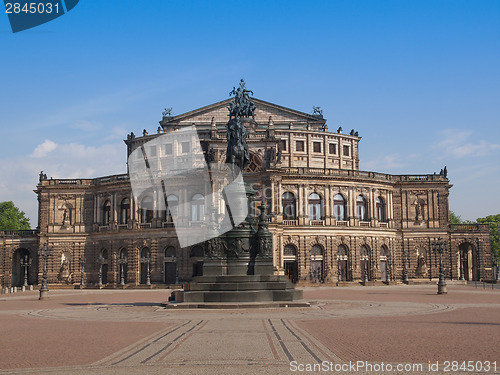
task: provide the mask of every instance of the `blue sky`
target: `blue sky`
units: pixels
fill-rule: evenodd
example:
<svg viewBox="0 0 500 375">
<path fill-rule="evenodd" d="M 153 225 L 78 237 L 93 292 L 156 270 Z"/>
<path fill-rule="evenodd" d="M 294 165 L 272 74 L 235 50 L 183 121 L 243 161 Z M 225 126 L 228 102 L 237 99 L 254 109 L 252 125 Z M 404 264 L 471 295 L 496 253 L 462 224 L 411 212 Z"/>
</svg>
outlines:
<svg viewBox="0 0 500 375">
<path fill-rule="evenodd" d="M 164 107 L 172 107 L 175 115 L 227 98 L 230 90 L 243 77 L 258 98 L 309 113 L 313 105 L 321 106 L 330 128 L 356 129 L 363 138 L 360 145 L 361 169 L 396 174 L 423 174 L 437 172 L 447 164 L 451 183 L 450 208 L 467 220 L 500 212 L 500 78 L 500 1 L 336 1 L 183 1 L 81 0 L 70 13 L 43 25 L 13 35 L 6 14 L 0 17 L 0 38 L 2 74 L 0 96 L 0 126 L 4 142 L 0 150 L 0 201 L 12 200 L 30 216 L 33 228 L 37 224 L 35 187 L 40 169 L 54 177 L 92 177 L 125 172 L 126 149 L 122 141 L 130 131 L 155 130 Z"/>
</svg>

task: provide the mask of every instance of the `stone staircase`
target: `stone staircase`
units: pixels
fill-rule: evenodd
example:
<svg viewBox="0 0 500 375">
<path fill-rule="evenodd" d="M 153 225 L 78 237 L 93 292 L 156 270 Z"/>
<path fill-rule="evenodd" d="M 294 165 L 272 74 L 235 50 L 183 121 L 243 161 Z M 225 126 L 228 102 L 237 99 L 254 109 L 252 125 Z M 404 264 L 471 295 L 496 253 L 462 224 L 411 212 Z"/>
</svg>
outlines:
<svg viewBox="0 0 500 375">
<path fill-rule="evenodd" d="M 287 277 L 274 275 L 232 275 L 228 276 L 203 276 L 195 277 L 192 282 L 186 284 L 183 291 L 174 291 L 171 299 L 176 302 L 183 302 L 183 306 L 190 303 L 257 303 L 280 302 L 291 302 L 302 299 L 302 290 L 296 290 Z"/>
</svg>

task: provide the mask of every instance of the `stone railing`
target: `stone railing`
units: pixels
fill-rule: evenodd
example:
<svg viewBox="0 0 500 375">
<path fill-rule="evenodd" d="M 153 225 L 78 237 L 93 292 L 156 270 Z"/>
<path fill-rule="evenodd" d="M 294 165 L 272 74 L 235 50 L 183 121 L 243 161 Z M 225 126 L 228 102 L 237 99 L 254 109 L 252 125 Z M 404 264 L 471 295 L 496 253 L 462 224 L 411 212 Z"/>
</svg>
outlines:
<svg viewBox="0 0 500 375">
<path fill-rule="evenodd" d="M 487 232 L 491 229 L 490 228 L 488 224 L 450 224 L 450 229 L 454 232 L 476 232 L 478 231 L 483 232 Z"/>
<path fill-rule="evenodd" d="M 127 174 L 118 174 L 120 175 L 115 175 L 97 178 L 95 178 L 91 181 L 95 185 L 97 185 L 105 183 L 120 181 L 128 181 L 129 179 L 129 175 Z"/>
<path fill-rule="evenodd" d="M 280 169 L 286 174 L 295 175 L 312 175 L 335 176 L 359 178 L 399 182 L 397 181 L 447 181 L 447 178 L 441 175 L 436 174 L 416 175 L 393 175 L 375 172 L 354 170 L 323 168 L 291 167 L 285 167 Z"/>
<path fill-rule="evenodd" d="M 325 221 L 323 220 L 310 220 L 310 225 L 313 226 L 323 226 L 325 225 Z"/>
<path fill-rule="evenodd" d="M 0 237 L 32 237 L 36 236 L 39 232 L 39 231 L 35 229 L 32 229 L 28 230 L 0 230 Z"/>
</svg>

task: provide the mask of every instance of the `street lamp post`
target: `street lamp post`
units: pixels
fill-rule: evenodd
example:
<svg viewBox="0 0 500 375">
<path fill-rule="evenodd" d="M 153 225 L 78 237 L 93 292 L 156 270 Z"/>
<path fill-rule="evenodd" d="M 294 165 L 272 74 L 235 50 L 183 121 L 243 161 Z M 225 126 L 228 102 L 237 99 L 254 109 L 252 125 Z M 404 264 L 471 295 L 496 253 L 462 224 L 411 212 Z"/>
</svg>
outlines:
<svg viewBox="0 0 500 375">
<path fill-rule="evenodd" d="M 364 282 L 366 286 L 366 284 L 369 280 L 368 279 L 368 261 L 366 258 L 364 261 L 364 278 L 363 282 Z"/>
<path fill-rule="evenodd" d="M 404 249 L 403 250 L 402 256 L 403 258 L 403 282 L 407 284 L 408 284 L 408 271 L 406 261 L 406 253 Z"/>
<path fill-rule="evenodd" d="M 30 258 L 27 255 L 22 259 L 21 264 L 21 265 L 24 269 L 24 282 L 23 286 L 26 287 L 28 287 L 28 267 L 31 265 L 32 259 Z"/>
<path fill-rule="evenodd" d="M 146 264 L 146 285 L 151 285 L 150 274 L 150 264 L 151 260 L 149 256 L 144 257 L 140 258 L 140 262 Z"/>
<path fill-rule="evenodd" d="M 123 287 L 125 284 L 124 271 L 124 266 L 127 262 L 127 258 L 126 256 L 118 259 L 118 264 L 120 264 L 120 285 Z"/>
<path fill-rule="evenodd" d="M 80 269 L 81 267 L 80 289 L 83 289 L 84 285 L 84 268 L 86 261 L 85 257 L 83 256 L 82 255 L 79 259 Z"/>
<path fill-rule="evenodd" d="M 341 270 L 342 272 L 341 268 L 340 259 L 337 259 L 338 267 L 338 281 L 339 283 L 342 282 L 342 277 Z"/>
<path fill-rule="evenodd" d="M 43 266 L 42 285 L 40 289 L 40 293 L 39 300 L 43 300 L 48 299 L 48 293 L 49 291 L 47 283 L 47 261 L 49 257 L 53 254 L 53 248 L 49 248 L 47 241 L 43 246 L 43 247 L 39 249 L 38 254 L 42 259 L 43 257 Z"/>
<path fill-rule="evenodd" d="M 433 250 L 439 253 L 440 258 L 439 259 L 440 263 L 439 264 L 439 273 L 438 290 L 437 294 L 447 294 L 447 285 L 444 276 L 442 255 L 444 251 L 446 246 L 446 242 L 441 239 L 443 238 L 439 237 L 438 240 L 433 243 Z"/>
<path fill-rule="evenodd" d="M 99 265 L 98 282 L 98 287 L 101 288 L 103 284 L 102 283 L 102 273 L 103 265 L 105 262 L 105 260 L 101 253 L 97 258 L 97 262 Z"/>
<path fill-rule="evenodd" d="M 465 280 L 464 269 L 464 262 L 465 254 L 466 254 L 464 250 L 460 250 L 460 280 L 463 281 Z"/>
<path fill-rule="evenodd" d="M 386 281 L 387 285 L 389 285 L 391 281 L 391 275 L 390 277 L 391 271 L 391 259 L 390 254 L 388 257 L 387 255 L 386 265 L 387 263 L 386 272 Z"/>
</svg>

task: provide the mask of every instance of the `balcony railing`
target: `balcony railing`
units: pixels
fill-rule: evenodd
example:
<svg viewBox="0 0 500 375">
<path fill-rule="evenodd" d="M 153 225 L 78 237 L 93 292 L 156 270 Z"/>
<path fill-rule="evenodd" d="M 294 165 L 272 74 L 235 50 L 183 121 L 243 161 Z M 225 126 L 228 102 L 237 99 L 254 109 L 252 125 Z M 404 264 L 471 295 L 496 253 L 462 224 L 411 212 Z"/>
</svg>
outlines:
<svg viewBox="0 0 500 375">
<path fill-rule="evenodd" d="M 323 226 L 325 225 L 325 221 L 323 220 L 310 220 L 310 225 L 315 226 Z"/>
<path fill-rule="evenodd" d="M 348 226 L 348 221 L 344 221 L 336 220 L 335 222 L 336 226 Z"/>
<path fill-rule="evenodd" d="M 283 220 L 283 224 L 286 226 L 296 226 L 298 224 L 298 220 Z"/>
<path fill-rule="evenodd" d="M 490 228 L 488 224 L 450 224 L 450 229 L 455 232 L 469 232 L 480 231 L 487 232 L 491 229 Z"/>
<path fill-rule="evenodd" d="M 39 232 L 39 231 L 35 229 L 32 229 L 28 230 L 0 230 L 0 237 L 31 237 L 36 236 Z"/>
</svg>

